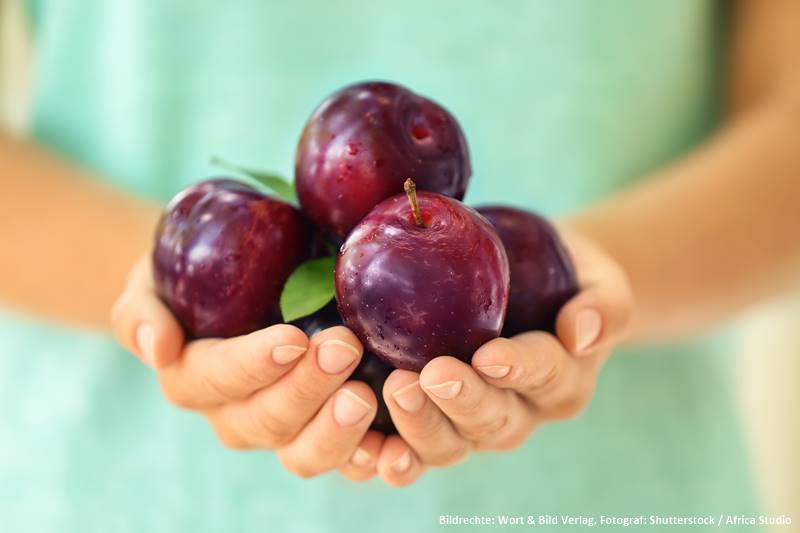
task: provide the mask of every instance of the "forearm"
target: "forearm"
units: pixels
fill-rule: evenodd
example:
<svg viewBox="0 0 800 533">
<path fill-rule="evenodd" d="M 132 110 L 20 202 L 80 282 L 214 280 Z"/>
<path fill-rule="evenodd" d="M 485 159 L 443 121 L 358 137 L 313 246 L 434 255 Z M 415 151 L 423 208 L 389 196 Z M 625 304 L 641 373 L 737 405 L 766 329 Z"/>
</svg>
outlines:
<svg viewBox="0 0 800 533">
<path fill-rule="evenodd" d="M 123 286 L 126 274 L 135 258 L 148 249 L 159 208 L 93 181 L 63 161 L 27 143 L 0 133 L 0 262 L 0 305 L 57 320 L 97 327 L 106 327 L 111 305 Z"/>
<path fill-rule="evenodd" d="M 630 279 L 639 306 L 633 330 L 634 338 L 640 340 L 690 334 L 726 318 L 754 303 L 784 290 L 799 276 L 800 257 L 800 108 L 793 98 L 776 98 L 759 106 L 755 106 L 722 129 L 709 143 L 684 160 L 632 188 L 573 218 L 570 222 L 601 244 L 622 264 Z"/>
</svg>

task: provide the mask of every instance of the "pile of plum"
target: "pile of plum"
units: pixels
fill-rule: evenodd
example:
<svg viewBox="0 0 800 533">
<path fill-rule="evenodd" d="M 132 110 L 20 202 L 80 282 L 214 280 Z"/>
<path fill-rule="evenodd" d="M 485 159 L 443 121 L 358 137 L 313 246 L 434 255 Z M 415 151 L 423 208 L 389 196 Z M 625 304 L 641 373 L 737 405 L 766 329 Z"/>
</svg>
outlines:
<svg viewBox="0 0 800 533">
<path fill-rule="evenodd" d="M 167 205 L 157 228 L 152 268 L 158 293 L 175 314 L 191 338 L 238 336 L 282 321 L 294 323 L 310 336 L 327 327 L 344 324 L 356 334 L 367 350 L 352 378 L 366 381 L 376 392 L 380 407 L 373 427 L 390 434 L 394 429 L 380 394 L 384 380 L 394 367 L 418 371 L 432 358 L 447 354 L 468 361 L 479 346 L 498 336 L 530 330 L 552 331 L 559 308 L 579 290 L 572 262 L 549 222 L 531 212 L 505 206 L 469 207 L 462 202 L 472 172 L 467 144 L 457 120 L 441 106 L 398 85 L 384 82 L 364 82 L 345 87 L 322 102 L 308 120 L 297 147 L 294 188 L 277 177 L 239 170 L 249 178 L 217 178 L 197 183 L 178 193 Z"/>
</svg>

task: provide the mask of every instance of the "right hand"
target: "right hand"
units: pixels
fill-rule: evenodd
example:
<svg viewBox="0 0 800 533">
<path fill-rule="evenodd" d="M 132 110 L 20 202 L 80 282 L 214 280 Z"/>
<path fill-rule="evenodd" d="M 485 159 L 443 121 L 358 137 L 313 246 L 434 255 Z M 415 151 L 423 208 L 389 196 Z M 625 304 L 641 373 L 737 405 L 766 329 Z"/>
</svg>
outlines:
<svg viewBox="0 0 800 533">
<path fill-rule="evenodd" d="M 301 477 L 310 477 L 338 468 L 351 478 L 371 478 L 384 438 L 380 433 L 368 429 L 376 413 L 377 399 L 365 382 L 346 381 L 360 360 L 364 349 L 353 333 L 341 326 L 321 331 L 309 340 L 302 331 L 292 325 L 280 324 L 230 339 L 201 339 L 186 343 L 181 326 L 155 293 L 149 257 L 143 257 L 134 265 L 125 290 L 112 309 L 112 326 L 117 340 L 146 364 L 155 369 L 165 398 L 174 405 L 200 413 L 210 422 L 221 442 L 231 449 L 275 449 L 285 468 Z"/>
</svg>

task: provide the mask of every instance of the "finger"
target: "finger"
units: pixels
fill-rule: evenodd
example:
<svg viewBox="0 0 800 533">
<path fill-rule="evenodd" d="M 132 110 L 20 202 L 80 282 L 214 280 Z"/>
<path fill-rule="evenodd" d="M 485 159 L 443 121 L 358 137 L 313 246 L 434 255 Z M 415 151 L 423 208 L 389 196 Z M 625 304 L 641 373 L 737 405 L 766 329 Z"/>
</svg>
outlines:
<svg viewBox="0 0 800 533">
<path fill-rule="evenodd" d="M 578 294 L 563 306 L 557 317 L 556 330 L 558 337 L 570 353 L 580 356 L 588 355 L 598 350 L 606 349 L 622 340 L 628 334 L 633 310 L 633 299 L 627 282 L 618 275 L 610 273 L 601 280 L 588 285 Z"/>
<path fill-rule="evenodd" d="M 163 368 L 173 363 L 180 355 L 184 342 L 183 330 L 168 308 L 160 301 L 153 290 L 148 256 L 139 260 L 129 275 L 128 286 L 113 306 L 111 313 L 111 321 L 113 333 L 120 344 L 133 353 L 146 364 L 155 368 Z"/>
<path fill-rule="evenodd" d="M 507 449 L 517 445 L 529 434 L 533 426 L 534 418 L 532 411 L 514 391 L 492 386 L 482 379 L 471 366 L 453 357 L 437 357 L 429 362 L 423 369 L 420 375 L 420 384 L 428 396 L 450 420 L 459 434 L 469 441 L 475 444 L 478 449 Z"/>
<path fill-rule="evenodd" d="M 351 460 L 365 435 L 377 409 L 377 401 L 374 394 L 367 384 L 353 381 L 345 384 L 328 400 L 320 411 L 303 429 L 291 443 L 278 451 L 278 455 L 284 466 L 290 471 L 303 478 L 309 478 L 344 466 Z"/>
<path fill-rule="evenodd" d="M 543 332 L 526 332 L 510 339 L 498 338 L 483 345 L 473 356 L 472 365 L 493 386 L 514 391 L 521 396 L 545 418 L 570 418 L 576 416 L 586 404 L 592 393 L 601 361 L 598 357 L 577 359 L 568 354 L 557 338 Z"/>
<path fill-rule="evenodd" d="M 378 460 L 377 471 L 380 477 L 388 484 L 395 487 L 403 487 L 409 485 L 418 479 L 425 472 L 425 467 L 402 438 L 396 435 L 386 437 Z"/>
<path fill-rule="evenodd" d="M 338 326 L 321 331 L 312 338 L 306 355 L 299 360 L 293 369 L 272 385 L 257 392 L 245 401 L 224 405 L 219 416 L 227 420 L 241 437 L 253 447 L 279 448 L 289 443 L 319 410 L 328 398 L 343 384 L 360 360 L 363 349 L 356 336 L 345 327 Z"/>
<path fill-rule="evenodd" d="M 422 390 L 419 383 L 419 374 L 404 370 L 394 370 L 384 382 L 383 395 L 395 426 L 402 437 L 424 464 L 438 466 L 454 464 L 464 458 L 471 451 L 471 444 L 458 433 L 445 415 L 426 395 Z"/>
<path fill-rule="evenodd" d="M 385 437 L 385 435 L 377 431 L 368 431 L 356 449 L 349 461 L 341 468 L 341 472 L 344 477 L 353 481 L 365 481 L 372 478 L 376 473 L 377 462 Z"/>
<path fill-rule="evenodd" d="M 189 343 L 180 359 L 159 372 L 159 378 L 164 394 L 172 403 L 185 408 L 201 409 L 245 399 L 256 391 L 273 383 L 290 370 L 296 362 L 307 350 L 309 340 L 302 331 L 291 325 L 279 324 L 245 335 L 229 339 L 203 339 Z"/>
</svg>

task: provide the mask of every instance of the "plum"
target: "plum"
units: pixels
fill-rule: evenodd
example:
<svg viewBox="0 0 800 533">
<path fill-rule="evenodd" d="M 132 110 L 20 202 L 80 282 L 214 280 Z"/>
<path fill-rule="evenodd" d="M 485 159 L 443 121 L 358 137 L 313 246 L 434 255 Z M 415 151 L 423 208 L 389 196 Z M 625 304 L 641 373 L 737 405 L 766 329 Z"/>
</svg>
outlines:
<svg viewBox="0 0 800 533">
<path fill-rule="evenodd" d="M 332 95 L 319 105 L 306 124 L 297 148 L 295 164 L 295 182 L 301 207 L 311 220 L 330 237 L 341 242 L 358 222 L 378 203 L 391 196 L 402 192 L 404 179 L 412 176 L 420 189 L 436 192 L 459 199 L 463 198 L 471 172 L 471 167 L 466 140 L 455 118 L 441 106 L 398 85 L 385 82 L 364 82 L 345 87 Z"/>
<path fill-rule="evenodd" d="M 421 191 L 417 196 L 412 183 L 408 179 L 408 196 L 401 194 L 386 200 L 374 208 L 354 229 L 340 250 L 335 273 L 335 286 L 338 309 L 346 325 L 354 331 L 368 349 L 397 368 L 418 371 L 433 357 L 449 354 L 468 362 L 477 348 L 500 334 L 505 317 L 509 286 L 508 261 L 500 238 L 486 219 L 459 201 L 439 194 Z"/>
<path fill-rule="evenodd" d="M 311 245 L 311 226 L 296 208 L 285 202 L 263 194 L 254 188 L 237 180 L 220 178 L 197 183 L 179 192 L 167 205 L 157 226 L 155 247 L 152 256 L 154 280 L 157 293 L 177 317 L 191 337 L 234 337 L 281 321 L 279 302 L 281 291 L 289 275 L 308 256 Z"/>
<path fill-rule="evenodd" d="M 552 225 L 545 219 L 529 211 L 505 206 L 484 206 L 476 209 L 492 223 L 504 245 L 508 257 L 510 270 L 510 289 L 508 306 L 503 335 L 508 336 L 531 330 L 554 332 L 556 317 L 561 307 L 578 292 L 579 288 L 573 263 Z"/>
</svg>

